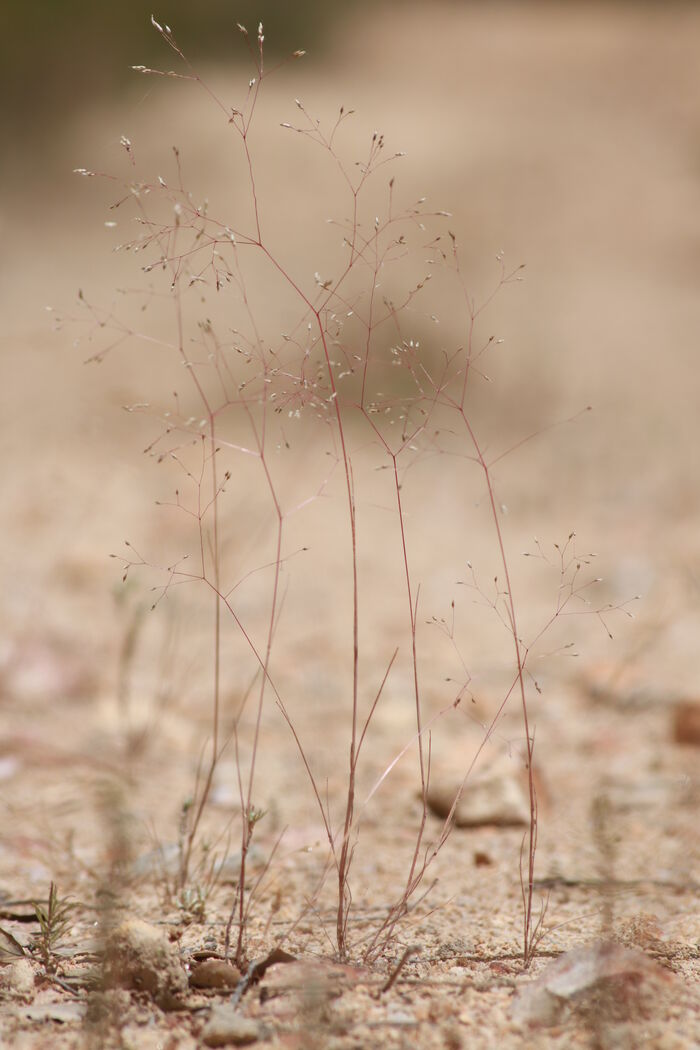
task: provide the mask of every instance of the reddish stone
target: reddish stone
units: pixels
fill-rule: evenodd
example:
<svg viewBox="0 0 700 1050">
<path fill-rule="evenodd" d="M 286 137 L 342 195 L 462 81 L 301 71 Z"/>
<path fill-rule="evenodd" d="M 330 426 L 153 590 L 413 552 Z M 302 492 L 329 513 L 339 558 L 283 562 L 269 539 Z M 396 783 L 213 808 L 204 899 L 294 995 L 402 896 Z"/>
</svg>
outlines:
<svg viewBox="0 0 700 1050">
<path fill-rule="evenodd" d="M 694 746 L 700 746 L 700 702 L 694 701 L 687 701 L 676 704 L 673 715 L 673 738 L 675 743 Z"/>
</svg>

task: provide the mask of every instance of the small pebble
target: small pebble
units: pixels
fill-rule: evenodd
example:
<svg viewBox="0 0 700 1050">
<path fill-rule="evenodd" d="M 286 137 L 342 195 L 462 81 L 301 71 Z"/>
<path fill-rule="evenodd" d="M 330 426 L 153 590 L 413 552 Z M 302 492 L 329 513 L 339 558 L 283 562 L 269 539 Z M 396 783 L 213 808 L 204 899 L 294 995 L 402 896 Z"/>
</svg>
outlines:
<svg viewBox="0 0 700 1050">
<path fill-rule="evenodd" d="M 529 806 L 527 798 L 515 775 L 499 775 L 475 781 L 466 785 L 456 808 L 454 819 L 457 827 L 499 826 L 523 826 L 529 823 Z M 445 819 L 450 811 L 458 788 L 454 784 L 437 784 L 429 789 L 427 800 L 429 808 L 438 816 Z"/>
<path fill-rule="evenodd" d="M 687 701 L 676 704 L 673 716 L 673 736 L 674 742 L 684 745 L 700 746 L 700 702 L 694 701 Z"/>
<path fill-rule="evenodd" d="M 257 1042 L 261 1036 L 258 1024 L 254 1021 L 242 1016 L 229 1004 L 224 1004 L 213 1009 L 202 1033 L 202 1042 L 209 1047 L 218 1047 L 230 1045 L 240 1046 L 247 1045 Z"/>
<path fill-rule="evenodd" d="M 199 964 L 192 972 L 189 979 L 190 986 L 194 988 L 207 989 L 216 989 L 235 988 L 241 979 L 241 975 L 237 969 L 224 961 L 213 959 L 209 959 Z"/>
<path fill-rule="evenodd" d="M 187 988 L 187 980 L 181 964 L 177 947 L 170 943 L 165 930 L 138 919 L 127 919 L 110 934 L 105 957 L 105 986 L 147 993 L 163 1010 L 177 1009 Z"/>
</svg>

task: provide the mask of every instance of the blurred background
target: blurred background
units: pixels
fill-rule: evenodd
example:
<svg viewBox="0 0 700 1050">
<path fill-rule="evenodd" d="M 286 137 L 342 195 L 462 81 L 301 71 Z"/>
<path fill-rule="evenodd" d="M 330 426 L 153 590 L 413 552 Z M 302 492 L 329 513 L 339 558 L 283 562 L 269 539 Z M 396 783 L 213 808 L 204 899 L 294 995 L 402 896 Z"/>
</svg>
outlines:
<svg viewBox="0 0 700 1050">
<path fill-rule="evenodd" d="M 480 299 L 492 289 L 501 250 L 508 265 L 526 264 L 524 281 L 499 293 L 483 321 L 482 335 L 505 338 L 489 365 L 494 387 L 488 409 L 477 406 L 498 450 L 573 416 L 498 466 L 499 491 L 508 507 L 507 541 L 516 553 L 529 548 L 534 533 L 549 544 L 577 530 L 583 550 L 597 550 L 611 603 L 642 594 L 635 633 L 624 635 L 613 659 L 661 689 L 696 690 L 700 533 L 697 527 L 700 381 L 700 4 L 671 2 L 516 2 L 285 3 L 163 0 L 153 11 L 224 99 L 235 106 L 253 73 L 236 21 L 254 32 L 262 19 L 268 63 L 305 48 L 305 59 L 287 63 L 269 83 L 255 139 L 270 227 L 280 231 L 279 247 L 313 286 L 313 272 L 324 272 L 324 219 L 338 204 L 337 183 L 320 176 L 279 125 L 296 117 L 295 96 L 326 120 L 342 105 L 357 111 L 343 148 L 359 156 L 376 128 L 384 133 L 391 150 L 405 151 L 396 185 L 404 202 L 426 195 L 433 207 L 451 212 L 472 291 Z M 192 84 L 137 75 L 131 65 L 176 68 L 176 61 L 150 23 L 152 0 L 102 4 L 81 0 L 38 0 L 34 4 L 5 3 L 0 14 L 0 239 L 0 409 L 3 678 L 11 695 L 38 700 L 83 688 L 113 695 L 130 619 L 112 595 L 120 577 L 109 557 L 128 537 L 156 550 L 166 534 L 152 500 L 165 490 L 155 466 L 141 456 L 148 428 L 121 408 L 142 396 L 154 374 L 135 349 L 92 369 L 70 323 L 55 332 L 48 306 L 69 317 L 79 288 L 93 301 L 111 305 L 118 289 L 138 281 L 138 269 L 112 252 L 119 234 L 106 227 L 114 194 L 106 184 L 71 174 L 78 167 L 129 175 L 119 136 L 128 135 L 144 172 L 165 172 L 177 143 L 195 193 L 235 205 L 237 171 L 222 120 Z M 459 525 L 473 498 L 445 488 L 437 505 L 443 520 Z M 439 345 L 458 344 L 464 331 L 445 316 Z M 466 525 L 461 544 L 467 557 L 483 546 Z M 428 567 L 440 545 L 428 534 L 423 549 Z M 290 238 L 297 211 L 316 217 Z M 439 566 L 446 602 L 455 572 Z"/>
<path fill-rule="evenodd" d="M 317 209 L 292 248 L 302 274 L 323 270 L 322 217 L 336 206 L 334 183 L 311 175 L 307 156 L 290 147 L 278 124 L 295 116 L 294 98 L 301 95 L 323 119 L 343 104 L 357 112 L 346 144 L 350 155 L 380 128 L 392 149 L 405 151 L 397 184 L 406 201 L 427 195 L 432 206 L 452 212 L 472 290 L 478 299 L 493 286 L 496 252 L 504 251 L 507 265 L 526 264 L 525 281 L 496 297 L 483 332 L 505 338 L 504 350 L 490 361 L 495 393 L 486 417 L 502 444 L 594 408 L 527 447 L 527 459 L 504 460 L 501 476 L 528 535 L 539 516 L 550 522 L 552 535 L 579 527 L 612 550 L 621 593 L 680 587 L 695 594 L 700 316 L 700 72 L 696 58 L 700 8 L 694 3 L 595 2 L 333 3 L 205 2 L 196 5 L 170 0 L 154 16 L 170 26 L 190 59 L 234 105 L 253 70 L 237 24 L 264 22 L 268 66 L 304 48 L 304 60 L 289 62 L 270 80 L 256 141 L 263 171 L 288 163 L 291 185 L 267 184 L 270 222 L 291 237 L 292 212 Z M 213 199 L 230 200 L 233 163 L 225 132 L 195 85 L 133 73 L 132 64 L 172 69 L 178 62 L 150 23 L 151 7 L 140 0 L 114 5 L 43 0 L 33 5 L 5 4 L 0 15 L 1 193 L 0 202 L 0 351 L 6 535 L 21 544 L 17 559 L 8 540 L 6 571 L 21 582 L 5 596 L 28 613 L 68 535 L 105 580 L 104 551 L 123 533 L 152 482 L 133 457 L 138 444 L 119 410 L 126 399 L 139 400 L 139 360 L 100 370 L 82 368 L 69 326 L 55 334 L 46 305 L 68 314 L 79 287 L 103 304 L 136 275 L 115 258 L 109 220 L 110 187 L 72 175 L 77 166 L 124 174 L 120 135 L 129 135 L 145 172 L 167 163 L 173 143 L 181 147 L 192 188 Z M 464 334 L 447 320 L 440 331 L 447 344 Z M 91 527 L 75 534 L 90 507 Z"/>
<path fill-rule="evenodd" d="M 611 405 L 626 390 L 629 399 L 620 442 L 605 454 L 633 485 L 636 441 L 653 432 L 657 449 L 675 441 L 676 458 L 692 449 L 695 394 L 696 281 L 699 261 L 697 87 L 693 49 L 698 33 L 698 7 L 692 3 L 562 3 L 508 2 L 340 4 L 207 1 L 196 6 L 170 0 L 155 17 L 171 25 L 194 66 L 214 69 L 230 85 L 251 66 L 235 24 L 264 25 L 269 63 L 300 47 L 308 53 L 279 92 L 309 85 L 314 99 L 331 110 L 342 97 L 368 126 L 376 124 L 410 155 L 405 177 L 456 216 L 473 264 L 502 249 L 509 260 L 527 263 L 529 290 L 519 312 L 519 343 L 538 396 Z M 31 290 L 21 312 L 27 321 L 35 289 L 51 301 L 56 252 L 61 254 L 61 292 L 77 280 L 83 259 L 97 260 L 72 234 L 94 228 L 89 192 L 70 175 L 74 167 L 109 163 L 120 134 L 143 127 L 151 141 L 187 97 L 176 84 L 144 79 L 130 69 L 135 63 L 171 68 L 176 62 L 150 24 L 151 6 L 132 0 L 116 7 L 79 0 L 4 5 L 0 17 L 0 107 L 3 261 L 3 288 L 11 301 L 19 285 Z M 645 411 L 631 411 L 631 400 L 645 397 Z M 663 471 L 673 470 L 662 453 Z M 207 171 L 212 182 L 224 173 Z"/>
<path fill-rule="evenodd" d="M 174 28 L 193 62 L 211 61 L 238 63 L 242 57 L 235 22 L 247 25 L 253 34 L 262 19 L 269 35 L 269 55 L 279 57 L 299 47 L 298 39 L 303 38 L 308 48 L 319 49 L 339 20 L 367 12 L 362 0 L 339 4 L 301 0 L 293 6 L 270 1 L 232 3 L 225 0 L 205 0 L 195 8 L 181 0 L 168 0 L 161 12 L 141 0 L 127 0 L 117 8 L 84 0 L 41 0 L 30 8 L 18 3 L 4 5 L 0 20 L 2 39 L 0 46 L 0 86 L 3 92 L 2 136 L 19 136 L 23 150 L 38 140 L 50 145 L 52 128 L 55 135 L 82 110 L 141 90 L 130 70 L 136 64 L 155 65 L 163 56 L 162 46 L 150 23 L 151 15 Z M 19 159 L 15 150 L 3 151 L 3 165 Z"/>
</svg>

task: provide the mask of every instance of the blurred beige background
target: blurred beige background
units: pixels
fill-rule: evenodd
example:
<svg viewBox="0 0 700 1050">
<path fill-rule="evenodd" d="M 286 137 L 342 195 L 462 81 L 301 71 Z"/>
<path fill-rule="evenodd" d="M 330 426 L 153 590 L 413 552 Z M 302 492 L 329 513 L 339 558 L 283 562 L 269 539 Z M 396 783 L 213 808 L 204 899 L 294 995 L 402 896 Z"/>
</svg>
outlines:
<svg viewBox="0 0 700 1050">
<path fill-rule="evenodd" d="M 694 4 L 402 4 L 337 19 L 304 62 L 291 64 L 269 82 L 264 127 L 258 131 L 261 156 L 273 158 L 285 147 L 277 124 L 294 113 L 292 98 L 302 96 L 319 115 L 332 114 L 340 103 L 357 111 L 352 132 L 359 144 L 373 127 L 383 130 L 391 147 L 408 153 L 399 170 L 399 187 L 406 199 L 419 194 L 452 213 L 476 295 L 490 286 L 497 250 L 511 263 L 526 262 L 525 282 L 500 294 L 486 323 L 507 342 L 492 368 L 500 396 L 496 430 L 514 437 L 593 405 L 593 413 L 544 437 L 528 452 L 529 474 L 519 498 L 545 508 L 544 518 L 589 523 L 597 545 L 607 542 L 607 529 L 623 530 L 625 552 L 638 543 L 654 563 L 677 559 L 697 507 L 695 449 L 697 437 L 700 236 L 698 124 L 700 101 L 696 55 L 700 14 Z M 194 186 L 223 201 L 232 187 L 225 135 L 190 84 L 145 80 L 122 96 L 106 97 L 54 117 L 53 136 L 30 142 L 0 203 L 2 328 L 2 436 L 5 464 L 5 529 L 36 521 L 43 537 L 20 555 L 30 577 L 50 536 L 73 534 L 75 514 L 99 544 L 107 543 L 100 512 L 114 524 L 120 500 L 104 491 L 104 463 L 95 468 L 94 455 L 106 455 L 110 486 L 118 470 L 138 471 L 121 436 L 125 424 L 117 410 L 124 393 L 114 372 L 83 369 L 71 347 L 71 333 L 52 334 L 45 304 L 67 311 L 79 286 L 102 302 L 127 271 L 116 267 L 105 219 L 109 193 L 70 174 L 74 166 L 113 170 L 123 162 L 118 136 L 128 133 L 145 163 L 159 164 L 177 139 Z M 290 151 L 293 193 L 320 193 L 308 176 L 308 158 Z M 234 97 L 245 69 L 211 67 L 211 81 Z M 310 229 L 300 250 L 310 272 L 324 268 L 316 255 L 323 236 Z M 284 228 L 289 208 L 270 185 L 270 216 Z M 86 482 L 92 468 L 103 480 L 97 490 Z M 652 571 L 640 568 L 639 590 L 648 585 Z M 101 453 L 114 428 L 120 440 Z M 89 506 L 98 521 L 85 519 L 81 506 Z M 514 465 L 516 488 L 523 467 Z"/>
</svg>

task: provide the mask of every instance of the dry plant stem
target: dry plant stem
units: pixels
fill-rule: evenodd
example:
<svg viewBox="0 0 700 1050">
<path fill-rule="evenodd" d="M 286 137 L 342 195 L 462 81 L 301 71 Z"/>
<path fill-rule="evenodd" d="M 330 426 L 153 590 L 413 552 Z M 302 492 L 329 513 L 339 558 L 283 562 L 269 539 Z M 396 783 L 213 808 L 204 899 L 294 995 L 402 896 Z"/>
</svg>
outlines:
<svg viewBox="0 0 700 1050">
<path fill-rule="evenodd" d="M 343 835 L 338 858 L 338 910 L 336 926 L 338 953 L 343 958 L 347 953 L 348 889 L 348 876 L 351 857 L 350 842 L 355 797 L 356 757 L 358 718 L 359 650 L 359 604 L 357 550 L 357 528 L 351 462 L 347 446 L 340 403 L 328 347 L 327 336 L 320 309 L 315 308 L 277 259 L 263 244 L 260 235 L 260 223 L 252 162 L 246 141 L 246 152 L 252 191 L 255 201 L 255 211 L 258 234 L 258 245 L 278 271 L 297 293 L 314 316 L 323 350 L 338 428 L 346 486 L 350 531 L 353 583 L 353 667 L 351 732 L 348 781 Z M 281 518 L 275 584 L 276 593 L 281 555 Z M 264 668 L 267 673 L 269 650 Z"/>
<path fill-rule="evenodd" d="M 532 956 L 532 915 L 537 837 L 537 804 L 533 766 L 533 754 L 534 742 L 530 729 L 524 675 L 524 661 L 517 624 L 516 612 L 509 567 L 490 469 L 480 444 L 465 411 L 467 383 L 472 356 L 474 325 L 477 317 L 504 283 L 511 279 L 513 275 L 507 276 L 502 268 L 501 280 L 490 297 L 477 310 L 464 287 L 465 298 L 469 309 L 469 323 L 466 364 L 461 398 L 458 409 L 484 476 L 497 543 L 505 580 L 507 606 L 513 642 L 518 689 L 520 695 L 526 753 L 528 780 L 529 812 L 527 880 L 523 888 L 523 963 L 528 966 Z M 455 243 L 454 256 L 460 278 L 459 262 Z"/>
<path fill-rule="evenodd" d="M 219 756 L 221 627 L 220 602 L 220 560 L 218 486 L 216 459 L 216 426 L 215 413 L 193 368 L 187 368 L 207 416 L 211 491 L 212 492 L 213 540 L 212 548 L 214 599 L 214 669 L 211 756 L 204 783 L 196 800 L 194 816 L 188 832 L 180 873 L 180 888 L 184 887 L 188 878 L 193 846 L 205 807 L 208 801 Z M 186 367 L 188 362 L 184 346 L 184 332 L 181 290 L 177 272 L 173 278 L 176 286 L 175 294 L 178 349 L 181 358 Z M 206 580 L 206 571 L 203 517 L 200 486 L 199 491 L 198 521 L 202 578 Z"/>
<path fill-rule="evenodd" d="M 340 957 L 344 958 L 347 953 L 347 926 L 350 904 L 348 877 L 351 857 L 350 838 L 354 811 L 355 793 L 357 729 L 358 715 L 359 628 L 356 518 L 350 461 L 346 449 L 339 404 L 336 396 L 335 401 L 346 478 L 351 535 L 353 582 L 353 668 L 351 736 L 347 793 L 344 827 L 338 866 L 338 881 L 337 946 Z M 324 349 L 332 382 L 334 383 L 326 342 L 324 336 Z"/>
<path fill-rule="evenodd" d="M 406 948 L 395 968 L 388 979 L 380 990 L 380 994 L 386 993 L 393 987 L 401 972 L 411 956 L 421 951 L 421 945 L 412 945 Z"/>
<path fill-rule="evenodd" d="M 256 430 L 260 461 L 264 471 L 270 494 L 274 507 L 277 525 L 273 584 L 265 654 L 263 663 L 255 726 L 251 760 L 246 795 L 241 795 L 242 819 L 241 861 L 239 872 L 239 883 L 237 893 L 239 913 L 238 937 L 235 958 L 238 966 L 244 962 L 244 941 L 247 913 L 245 906 L 245 885 L 246 861 L 255 825 L 253 810 L 253 794 L 256 760 L 258 749 L 265 692 L 267 686 L 278 603 L 280 574 L 282 561 L 283 515 L 272 478 L 265 457 L 265 431 L 259 438 Z M 253 426 L 252 418 L 248 410 L 249 417 Z"/>
<path fill-rule="evenodd" d="M 483 471 L 506 584 L 507 603 L 514 646 L 518 689 L 520 695 L 526 751 L 530 818 L 529 822 L 527 859 L 527 879 L 523 888 L 524 913 L 523 926 L 523 963 L 528 966 L 532 957 L 532 915 L 537 837 L 537 804 L 533 766 L 534 741 L 530 731 L 524 676 L 524 666 L 517 626 L 515 604 L 512 591 L 509 568 L 490 471 L 478 441 L 462 407 L 461 415 Z"/>
<path fill-rule="evenodd" d="M 423 735 L 417 653 L 416 626 L 420 587 L 418 588 L 414 605 L 412 594 L 411 578 L 407 548 L 404 513 L 401 498 L 401 488 L 398 472 L 398 455 L 391 453 L 393 472 L 404 569 L 410 622 L 412 668 L 415 706 L 416 732 L 420 777 L 422 810 L 420 822 L 417 832 L 415 845 L 403 894 L 407 894 L 413 882 L 424 834 L 428 813 L 427 798 L 429 777 L 426 773 L 423 746 Z"/>
</svg>

